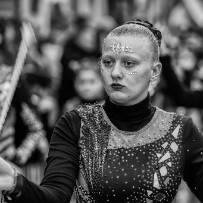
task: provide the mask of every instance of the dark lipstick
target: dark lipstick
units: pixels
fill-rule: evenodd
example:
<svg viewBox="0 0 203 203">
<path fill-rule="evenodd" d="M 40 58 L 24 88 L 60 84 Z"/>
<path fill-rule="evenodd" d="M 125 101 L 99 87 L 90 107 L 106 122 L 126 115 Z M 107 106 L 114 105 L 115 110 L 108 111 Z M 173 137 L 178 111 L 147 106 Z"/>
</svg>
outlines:
<svg viewBox="0 0 203 203">
<path fill-rule="evenodd" d="M 122 89 L 124 86 L 118 83 L 112 83 L 111 86 L 113 89 L 118 90 Z"/>
</svg>

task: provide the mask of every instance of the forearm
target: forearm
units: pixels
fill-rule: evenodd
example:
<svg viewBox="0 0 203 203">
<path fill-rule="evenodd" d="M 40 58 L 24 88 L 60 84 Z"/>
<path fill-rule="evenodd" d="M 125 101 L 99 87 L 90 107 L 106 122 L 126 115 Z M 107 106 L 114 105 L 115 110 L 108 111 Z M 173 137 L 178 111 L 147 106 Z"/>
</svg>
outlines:
<svg viewBox="0 0 203 203">
<path fill-rule="evenodd" d="M 47 165 L 45 170 L 45 174 L 40 186 L 27 180 L 27 179 L 20 175 L 21 181 L 23 178 L 22 184 L 17 184 L 16 189 L 18 191 L 17 196 L 14 197 L 12 202 L 19 203 L 25 202 L 34 203 L 67 203 L 71 198 L 75 184 L 79 169 L 79 152 L 78 141 L 80 130 L 80 120 L 79 115 L 74 112 L 70 113 L 65 115 L 61 117 L 55 126 L 50 144 L 50 148 L 49 153 L 47 160 Z"/>
<path fill-rule="evenodd" d="M 45 175 L 40 185 L 38 185 L 30 181 L 23 176 L 22 175 L 18 175 L 17 181 L 11 181 L 16 183 L 16 188 L 8 195 L 4 196 L 9 198 L 6 199 L 11 199 L 11 202 L 18 203 L 26 202 L 33 203 L 58 203 L 58 202 L 62 203 L 66 203 L 70 201 L 73 191 L 75 183 L 76 178 L 78 173 L 78 164 L 76 160 L 72 161 L 63 157 L 57 156 L 49 156 L 47 160 L 47 166 L 45 171 Z M 12 186 L 10 183 L 9 191 Z"/>
<path fill-rule="evenodd" d="M 56 203 L 60 202 L 61 203 L 65 203 L 69 202 L 70 198 L 71 197 L 66 197 L 63 193 L 58 190 L 44 186 L 40 186 L 35 184 L 36 183 L 31 182 L 21 175 L 19 175 L 18 182 L 17 186 L 14 191 L 13 194 L 11 194 L 9 198 L 5 197 L 5 200 L 6 198 L 8 202 L 19 203 L 25 202 L 34 203 L 46 203 L 44 202 L 51 203 Z M 10 198 L 10 202 L 9 200 Z"/>
</svg>

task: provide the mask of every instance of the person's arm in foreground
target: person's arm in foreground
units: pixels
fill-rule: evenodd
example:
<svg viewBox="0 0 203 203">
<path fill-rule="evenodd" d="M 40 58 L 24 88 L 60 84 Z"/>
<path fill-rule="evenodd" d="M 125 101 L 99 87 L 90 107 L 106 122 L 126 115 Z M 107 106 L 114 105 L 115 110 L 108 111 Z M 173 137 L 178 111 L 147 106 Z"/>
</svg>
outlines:
<svg viewBox="0 0 203 203">
<path fill-rule="evenodd" d="M 183 85 L 179 80 L 171 64 L 171 57 L 168 55 L 160 57 L 160 60 L 162 64 L 162 74 L 169 90 L 170 95 L 172 96 L 176 104 L 180 106 L 189 107 L 203 108 L 203 90 L 198 90 L 194 91 L 190 90 L 183 86 Z"/>
<path fill-rule="evenodd" d="M 39 187 L 22 176 L 19 177 L 16 189 L 22 193 L 15 198 L 13 198 L 12 202 L 17 203 L 27 202 L 32 203 L 67 203 L 71 198 L 76 179 L 78 172 L 78 139 L 80 127 L 80 119 L 74 110 L 73 112 L 67 113 L 61 117 L 55 126 L 50 144 L 50 148 L 49 153 L 47 160 L 47 166 L 45 170 L 45 175 Z M 4 160 L 0 159 L 0 177 L 1 181 L 0 190 L 5 190 L 9 188 L 7 178 L 9 181 L 11 175 L 9 171 L 13 171 L 5 164 Z"/>
<path fill-rule="evenodd" d="M 186 182 L 190 189 L 198 199 L 202 202 L 203 202 L 203 136 L 202 134 L 197 128 L 192 121 L 192 119 L 189 119 L 185 128 L 184 133 L 183 143 L 184 145 L 185 163 L 184 168 L 184 174 L 183 178 Z"/>
</svg>

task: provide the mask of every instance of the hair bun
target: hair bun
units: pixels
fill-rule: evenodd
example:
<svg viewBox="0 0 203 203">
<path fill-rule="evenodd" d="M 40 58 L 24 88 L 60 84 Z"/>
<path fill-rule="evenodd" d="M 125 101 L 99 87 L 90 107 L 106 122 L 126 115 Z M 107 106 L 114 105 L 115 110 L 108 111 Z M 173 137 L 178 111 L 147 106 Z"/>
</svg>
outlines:
<svg viewBox="0 0 203 203">
<path fill-rule="evenodd" d="M 158 42 L 159 47 L 161 46 L 161 42 L 162 36 L 161 32 L 155 27 L 154 26 L 153 24 L 148 21 L 144 21 L 140 19 L 137 19 L 133 21 L 129 21 L 124 24 L 137 24 L 145 27 L 149 29 L 153 34 L 157 40 Z"/>
</svg>

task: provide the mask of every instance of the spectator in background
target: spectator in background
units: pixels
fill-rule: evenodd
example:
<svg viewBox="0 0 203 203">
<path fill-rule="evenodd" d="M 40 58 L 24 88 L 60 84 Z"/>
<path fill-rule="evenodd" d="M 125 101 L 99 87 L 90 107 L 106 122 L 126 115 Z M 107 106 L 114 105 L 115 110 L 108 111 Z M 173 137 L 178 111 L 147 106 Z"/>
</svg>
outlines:
<svg viewBox="0 0 203 203">
<path fill-rule="evenodd" d="M 194 122 L 202 132 L 202 113 L 200 110 L 203 106 L 203 89 L 202 76 L 201 72 L 202 70 L 201 66 L 202 56 L 202 35 L 200 30 L 191 28 L 183 31 L 179 34 L 177 43 L 175 48 L 172 44 L 172 36 L 170 36 L 162 43 L 160 60 L 162 64 L 162 75 L 165 82 L 165 87 L 166 91 L 162 92 L 162 96 L 165 95 L 165 104 L 168 103 L 164 108 L 173 108 L 172 111 L 175 111 L 179 114 L 190 116 L 192 117 Z M 182 182 L 178 193 L 176 197 L 176 203 L 183 203 L 199 202 L 190 191 L 185 182 Z M 160 92 L 156 92 L 157 95 L 160 96 Z M 168 101 L 172 101 L 169 104 Z"/>
<path fill-rule="evenodd" d="M 96 63 L 95 66 L 89 67 L 84 67 L 79 70 L 76 74 L 74 85 L 77 95 L 77 96 L 67 101 L 64 106 L 64 112 L 73 110 L 74 109 L 78 107 L 78 105 L 87 103 L 89 104 L 93 104 L 97 102 L 101 102 L 104 98 L 104 90 L 100 71 L 99 66 L 98 68 Z"/>
<path fill-rule="evenodd" d="M 50 141 L 51 136 L 53 129 L 53 127 L 55 123 L 58 118 L 58 103 L 54 96 L 54 94 L 52 90 L 52 79 L 49 73 L 45 68 L 45 70 L 37 64 L 33 62 L 34 63 L 27 63 L 25 69 L 29 70 L 30 71 L 24 73 L 23 77 L 29 89 L 31 97 L 32 104 L 34 105 L 37 112 L 40 116 L 40 117 L 45 129 L 48 141 Z"/>
<path fill-rule="evenodd" d="M 185 45 L 184 52 L 180 53 L 176 52 L 176 56 L 182 56 L 177 58 L 175 58 L 171 50 L 167 48 L 167 45 L 163 46 L 162 47 L 160 60 L 161 60 L 163 67 L 163 69 L 162 74 L 166 82 L 166 85 L 168 89 L 168 92 L 172 97 L 175 102 L 176 105 L 180 106 L 189 107 L 202 108 L 203 106 L 203 91 L 202 89 L 196 90 L 198 89 L 192 89 L 191 86 L 191 79 L 194 79 L 194 77 L 191 78 L 191 77 L 194 72 L 198 73 L 197 72 L 201 71 L 201 63 L 202 59 L 200 58 L 202 57 L 201 50 L 199 53 L 195 48 L 196 52 L 192 51 L 191 48 L 190 48 Z M 189 81 L 184 79 L 186 75 L 190 77 Z M 199 79 L 201 80 L 201 74 L 198 74 Z M 182 72 L 178 71 L 177 72 L 177 68 L 181 69 Z M 202 44 L 201 41 L 197 45 Z M 183 51 L 182 47 L 179 51 Z M 186 74 L 182 74 L 185 70 Z M 174 61 L 178 61 L 175 64 Z M 177 73 L 180 72 L 179 74 Z M 189 73 L 188 75 L 187 72 Z M 197 78 L 197 73 L 196 76 Z"/>
<path fill-rule="evenodd" d="M 29 92 L 22 80 L 21 80 L 18 85 L 16 89 L 6 121 L 0 137 L 0 156 L 18 166 L 22 169 L 24 174 L 28 179 L 32 180 L 37 183 L 41 180 L 43 170 L 42 163 L 44 163 L 48 151 L 48 143 L 46 139 L 46 135 L 42 124 L 37 115 L 33 105 L 30 100 Z M 7 95 L 9 90 L 10 92 L 11 82 L 10 77 L 11 73 L 10 71 L 12 68 L 1 64 L 0 70 L 0 74 L 1 80 L 0 87 L 1 107 L 4 102 Z M 32 169 L 29 167 L 32 166 Z"/>
<path fill-rule="evenodd" d="M 18 20 L 12 19 L 2 19 L 4 18 L 0 19 L 0 64 L 14 65 L 13 64 L 13 63 L 16 57 L 19 45 L 20 40 L 21 38 L 21 34 L 19 28 L 21 24 Z"/>
<path fill-rule="evenodd" d="M 22 78 L 21 77 L 16 88 L 6 120 L 6 121 L 0 136 L 0 155 L 10 162 L 19 166 L 23 170 L 23 174 L 29 179 L 37 183 L 41 181 L 42 174 L 44 169 L 42 163 L 44 163 L 46 157 L 48 152 L 48 144 L 43 126 L 37 113 L 31 101 L 30 93 L 27 87 Z M 0 107 L 1 105 L 0 112 L 2 109 L 2 105 L 3 105 L 12 85 L 11 77 L 19 46 L 21 37 L 19 27 L 21 24 L 20 22 L 13 20 L 2 20 L 0 25 L 1 29 L 1 39 L 2 39 L 0 47 Z"/>
<path fill-rule="evenodd" d="M 75 96 L 76 96 L 76 92 L 74 88 L 75 72 L 84 66 L 84 64 L 91 63 L 92 63 L 92 59 L 93 60 L 97 61 L 99 56 L 100 56 L 100 52 L 99 48 L 97 44 L 97 30 L 93 27 L 91 26 L 88 18 L 84 17 L 79 17 L 76 21 L 76 32 L 74 37 L 66 43 L 63 54 L 61 59 L 62 69 L 62 74 L 61 83 L 59 89 L 59 102 L 60 108 L 62 108 L 67 100 Z"/>
</svg>

